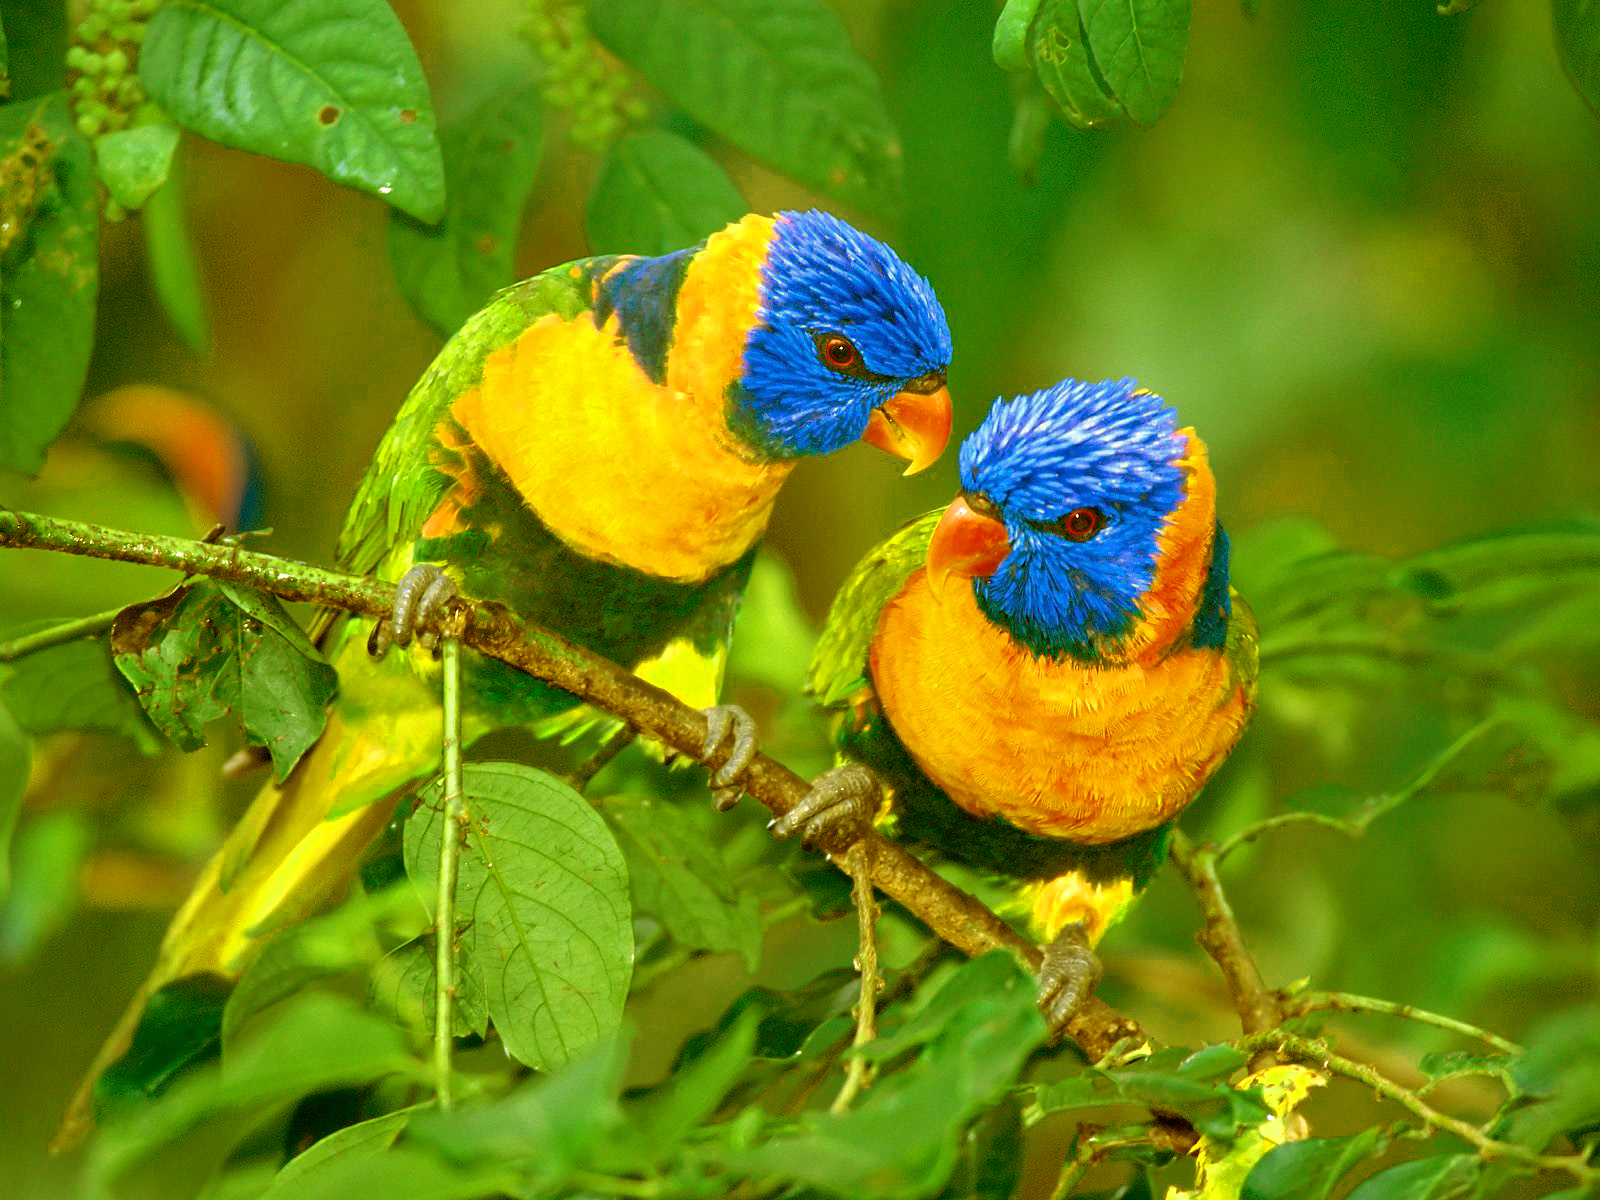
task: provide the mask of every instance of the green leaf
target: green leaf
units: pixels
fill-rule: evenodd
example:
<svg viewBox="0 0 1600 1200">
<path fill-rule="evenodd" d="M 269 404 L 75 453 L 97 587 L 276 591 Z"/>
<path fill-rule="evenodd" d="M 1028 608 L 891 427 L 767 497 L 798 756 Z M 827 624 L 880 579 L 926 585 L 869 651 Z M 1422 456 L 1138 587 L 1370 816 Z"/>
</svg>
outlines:
<svg viewBox="0 0 1600 1200">
<path fill-rule="evenodd" d="M 409 304 L 441 336 L 449 337 L 497 291 L 513 282 L 518 229 L 538 170 L 543 144 L 542 110 L 538 86 L 527 85 L 494 93 L 462 117 L 440 130 L 447 193 L 443 219 L 434 227 L 397 213 L 390 226 L 390 253 L 397 281 Z"/>
<path fill-rule="evenodd" d="M 731 677 L 763 684 L 789 696 L 802 692 L 818 634 L 800 602 L 795 576 L 787 563 L 775 553 L 764 549 L 756 558 L 735 623 L 728 668 Z"/>
<path fill-rule="evenodd" d="M 1090 61 L 1087 36 L 1075 0 L 1044 0 L 1029 33 L 1029 51 L 1039 83 L 1057 104 L 1068 123 L 1077 129 L 1088 129 L 1127 120 L 1127 111 L 1107 90 Z"/>
<path fill-rule="evenodd" d="M 750 1064 L 755 1048 L 756 1032 L 761 1019 L 759 1008 L 746 1008 L 714 1043 L 704 1048 L 687 1063 L 679 1062 L 662 1090 L 643 1104 L 637 1118 L 647 1146 L 664 1157 L 714 1112 L 720 1102 Z"/>
<path fill-rule="evenodd" d="M 646 797 L 625 796 L 608 798 L 603 809 L 626 859 L 636 910 L 659 917 L 673 938 L 686 948 L 740 953 L 753 972 L 759 963 L 762 938 L 759 910 L 752 895 L 734 889 L 729 871 L 719 852 L 674 807 Z"/>
<path fill-rule="evenodd" d="M 20 726 L 26 732 L 37 735 L 69 730 L 95 730 L 128 736 L 143 753 L 153 754 L 161 744 L 125 679 L 117 673 L 105 637 L 91 637 L 62 643 L 18 660 L 0 687 L 0 695 Z"/>
<path fill-rule="evenodd" d="M 1344 1175 L 1366 1158 L 1382 1152 L 1388 1145 L 1388 1136 L 1382 1129 L 1370 1128 L 1349 1137 L 1316 1138 L 1284 1143 L 1269 1150 L 1246 1177 L 1240 1195 L 1241 1200 L 1326 1200 Z"/>
<path fill-rule="evenodd" d="M 538 1069 L 556 1069 L 617 1030 L 632 968 L 633 945 L 627 874 L 622 853 L 604 821 L 580 794 L 552 775 L 514 763 L 473 763 L 464 772 L 468 815 L 456 896 L 461 973 L 478 975 L 492 1021 L 510 1055 Z M 405 869 L 432 912 L 435 900 L 443 783 L 437 779 L 425 788 L 405 830 Z"/>
<path fill-rule="evenodd" d="M 1187 47 L 1191 14 L 1191 0 L 1076 0 L 1094 67 L 1108 92 L 1117 99 L 1134 122 L 1144 128 L 1151 127 L 1168 108 L 1177 93 Z"/>
<path fill-rule="evenodd" d="M 1347 1195 L 1346 1200 L 1431 1200 L 1458 1193 L 1460 1185 L 1472 1178 L 1481 1164 L 1475 1155 L 1447 1154 L 1412 1161 L 1389 1168 L 1369 1177 Z"/>
<path fill-rule="evenodd" d="M 317 169 L 335 181 L 372 193 L 423 221 L 437 221 L 444 210 L 444 177 L 427 83 L 402 25 L 384 0 L 316 0 L 286 5 L 278 0 L 167 0 L 152 19 L 139 60 L 139 76 L 153 99 L 180 125 L 222 144 Z"/>
<path fill-rule="evenodd" d="M 93 831 L 84 815 L 73 811 L 47 812 L 24 823 L 14 841 L 11 859 L 11 888 L 0 907 L 0 963 L 16 963 L 24 960 L 63 926 L 78 906 L 81 872 L 93 845 Z"/>
<path fill-rule="evenodd" d="M 3 23 L 3 14 L 0 14 L 0 100 L 9 99 L 11 91 L 8 46 Z"/>
<path fill-rule="evenodd" d="M 185 1067 L 216 1055 L 229 982 L 211 974 L 176 980 L 156 992 L 148 1002 L 127 1052 L 96 1080 L 93 1092 L 97 1122 L 115 1120 L 161 1093 Z"/>
<path fill-rule="evenodd" d="M 107 133 L 96 139 L 94 146 L 99 175 L 114 201 L 131 211 L 139 210 L 167 180 L 179 139 L 178 127 L 166 122 L 159 122 Z"/>
<path fill-rule="evenodd" d="M 1007 0 L 995 27 L 991 50 L 994 62 L 1004 70 L 1014 73 L 1026 73 L 1030 68 L 1028 56 L 1029 32 L 1041 6 L 1041 0 Z"/>
<path fill-rule="evenodd" d="M 1563 67 L 1572 83 L 1591 110 L 1600 116 L 1600 0 L 1552 0 L 1552 17 L 1558 52 Z"/>
<path fill-rule="evenodd" d="M 318 1192 L 318 1177 L 355 1170 L 354 1164 L 368 1161 L 387 1153 L 418 1109 L 406 1108 L 340 1129 L 316 1142 L 285 1165 L 262 1196 L 260 1200 L 290 1200 Z"/>
<path fill-rule="evenodd" d="M 98 272 L 98 222 L 95 178 L 90 147 L 72 125 L 64 92 L 54 92 L 38 100 L 0 106 L 0 159 L 6 166 L 7 185 L 0 203 L 0 301 L 0 466 L 28 473 L 39 470 L 46 449 L 65 426 L 81 396 L 93 341 Z"/>
<path fill-rule="evenodd" d="M 362 1086 L 393 1073 L 424 1081 L 428 1072 L 408 1054 L 400 1030 L 341 998 L 312 992 L 298 998 L 244 1041 L 219 1066 L 197 1071 L 173 1085 L 159 1100 L 131 1111 L 125 1119 L 105 1125 L 91 1157 L 91 1172 L 101 1180 L 114 1180 L 213 1118 L 224 1119 L 234 1138 L 246 1133 L 255 1114 L 298 1097 L 333 1088 Z"/>
<path fill-rule="evenodd" d="M 681 137 L 662 130 L 647 130 L 623 136 L 611 146 L 600 168 L 587 207 L 586 230 L 591 252 L 660 255 L 690 246 L 743 216 L 749 208 L 739 191 L 719 165 L 699 147 Z"/>
<path fill-rule="evenodd" d="M 589 13 L 596 36 L 693 117 L 775 168 L 836 198 L 889 216 L 903 203 L 902 151 L 876 76 L 851 46 L 839 17 L 821 0 L 590 0 Z"/>
<path fill-rule="evenodd" d="M 115 665 L 135 689 L 146 712 L 156 727 L 183 749 L 194 750 L 205 744 L 205 725 L 229 712 L 237 714 L 250 741 L 269 750 L 280 782 L 321 733 L 327 719 L 326 704 L 337 687 L 336 673 L 274 597 L 229 584 L 206 581 L 182 585 L 161 598 L 120 612 L 111 632 Z"/>
<path fill-rule="evenodd" d="M 176 155 L 171 163 L 166 183 L 150 198 L 142 213 L 148 263 L 155 293 L 168 320 L 192 353 L 204 356 L 209 345 L 209 324 L 204 288 L 189 229 L 184 199 L 184 174 L 181 155 Z"/>
<path fill-rule="evenodd" d="M 495 1200 L 509 1193 L 515 1194 L 519 1187 L 518 1177 L 503 1168 L 469 1165 L 455 1167 L 422 1148 L 401 1143 L 376 1153 L 360 1152 L 337 1154 L 315 1164 L 316 1169 L 299 1172 L 281 1190 L 275 1182 L 262 1200 L 348 1200 L 352 1197 L 380 1197 L 384 1200 Z"/>
<path fill-rule="evenodd" d="M 374 998 L 409 1027 L 432 1033 L 437 1019 L 434 992 L 436 971 L 435 944 L 432 935 L 425 935 L 396 948 L 385 960 L 372 985 Z M 454 997 L 452 1031 L 456 1037 L 487 1035 L 489 1017 L 482 979 L 478 971 L 458 972 Z"/>
<path fill-rule="evenodd" d="M 1219 1140 L 1230 1140 L 1244 1127 L 1259 1124 L 1271 1115 L 1257 1091 L 1237 1091 L 1222 1080 L 1211 1080 L 1210 1071 L 1222 1065 L 1228 1055 L 1205 1056 L 1186 1071 L 1185 1051 L 1174 1046 L 1128 1067 L 1105 1071 L 1090 1067 L 1071 1077 L 1037 1087 L 1029 1114 L 1031 1121 L 1053 1112 L 1128 1103 L 1180 1113 L 1204 1133 Z"/>
<path fill-rule="evenodd" d="M 8 708 L 0 702 L 0 903 L 4 902 L 10 886 L 11 847 L 29 776 L 31 756 L 29 742 Z"/>
</svg>

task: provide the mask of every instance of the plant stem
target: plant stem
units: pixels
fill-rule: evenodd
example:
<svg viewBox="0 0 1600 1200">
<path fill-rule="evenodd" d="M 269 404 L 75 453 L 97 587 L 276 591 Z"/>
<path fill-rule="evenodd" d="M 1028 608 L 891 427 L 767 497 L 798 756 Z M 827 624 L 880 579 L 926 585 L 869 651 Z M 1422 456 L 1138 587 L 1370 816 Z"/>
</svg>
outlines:
<svg viewBox="0 0 1600 1200">
<path fill-rule="evenodd" d="M 43 549 L 164 567 L 227 580 L 293 600 L 306 601 L 374 618 L 387 615 L 393 607 L 394 585 L 245 550 L 233 544 L 214 545 L 185 539 L 152 536 L 0 509 L 0 548 Z M 462 644 L 516 667 L 617 716 L 639 732 L 698 762 L 706 733 L 705 716 L 620 667 L 550 631 L 522 623 L 500 604 L 459 602 L 451 608 L 463 618 Z M 874 888 L 902 905 L 948 943 L 970 956 L 1003 947 L 1036 973 L 1041 952 L 982 903 L 936 874 L 898 845 L 871 830 L 860 839 L 869 845 Z M 1068 1023 L 1065 1032 L 1094 1061 L 1125 1036 L 1150 1040 L 1132 1019 L 1091 996 Z M 807 795 L 809 784 L 772 758 L 757 754 L 743 778 L 743 788 L 776 815 L 782 815 Z M 844 870 L 840 855 L 829 854 L 830 861 Z"/>
<path fill-rule="evenodd" d="M 856 1007 L 857 1020 L 853 1048 L 858 1052 L 847 1064 L 845 1082 L 829 1110 L 834 1113 L 846 1112 L 867 1081 L 869 1064 L 859 1052 L 875 1038 L 876 995 L 881 986 L 876 941 L 877 906 L 872 886 L 868 844 L 858 841 L 846 852 L 845 859 L 852 878 L 852 897 L 858 914 L 860 990 Z"/>
<path fill-rule="evenodd" d="M 461 643 L 457 636 L 447 636 L 441 641 L 444 727 L 442 747 L 444 779 L 444 810 L 440 841 L 435 931 L 436 973 L 434 1061 L 439 1108 L 447 1110 L 452 1106 L 451 1084 L 455 993 L 455 899 L 460 857 L 460 835 L 465 812 L 462 759 L 460 678 Z"/>
<path fill-rule="evenodd" d="M 1340 992 L 1307 991 L 1281 998 L 1285 1017 L 1302 1016 L 1317 1011 L 1364 1011 L 1394 1016 L 1452 1031 L 1480 1040 L 1506 1054 L 1521 1053 L 1520 1046 L 1491 1032 L 1447 1016 L 1392 1001 Z"/>
<path fill-rule="evenodd" d="M 96 635 L 109 629 L 120 610 L 113 610 L 59 623 L 0 644 L 0 662 L 8 662 L 68 642 Z"/>
</svg>

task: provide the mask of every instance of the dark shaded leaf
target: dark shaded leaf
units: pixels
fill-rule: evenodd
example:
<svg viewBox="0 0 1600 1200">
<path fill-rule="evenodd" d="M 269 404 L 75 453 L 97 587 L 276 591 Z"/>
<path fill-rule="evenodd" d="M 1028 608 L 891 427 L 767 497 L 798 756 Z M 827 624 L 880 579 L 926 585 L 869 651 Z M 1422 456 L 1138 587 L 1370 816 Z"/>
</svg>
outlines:
<svg viewBox="0 0 1600 1200">
<path fill-rule="evenodd" d="M 465 769 L 467 821 L 457 889 L 459 970 L 477 975 L 492 1020 L 510 1055 L 539 1069 L 556 1069 L 618 1029 L 631 971 L 633 944 L 626 867 L 614 837 L 589 802 L 565 783 L 541 771 L 511 763 L 473 763 Z M 437 779 L 425 789 L 405 831 L 406 871 L 432 911 L 435 900 L 443 783 Z"/>
<path fill-rule="evenodd" d="M 4 902 L 10 887 L 11 847 L 27 784 L 31 759 L 29 742 L 7 707 L 0 702 L 0 903 Z"/>
<path fill-rule="evenodd" d="M 280 781 L 320 735 L 327 719 L 326 705 L 337 687 L 336 673 L 274 597 L 230 584 L 205 581 L 182 585 L 165 597 L 120 612 L 111 632 L 116 667 L 134 687 L 149 719 L 178 746 L 191 751 L 205 744 L 205 726 L 230 712 L 237 715 L 249 740 L 268 749 Z"/>
<path fill-rule="evenodd" d="M 1260 1124 L 1271 1114 L 1256 1090 L 1240 1091 L 1228 1086 L 1224 1078 L 1217 1079 L 1210 1073 L 1224 1065 L 1230 1056 L 1201 1051 L 1188 1072 L 1184 1068 L 1187 1061 L 1181 1048 L 1167 1048 L 1133 1065 L 1108 1071 L 1088 1067 L 1080 1074 L 1036 1088 L 1029 1118 L 1034 1120 L 1053 1112 L 1128 1103 L 1179 1113 L 1205 1134 L 1219 1140 L 1232 1139 L 1242 1127 Z"/>
<path fill-rule="evenodd" d="M 128 736 L 144 754 L 156 753 L 161 743 L 126 680 L 117 672 L 105 637 L 93 637 L 63 643 L 19 659 L 0 687 L 0 694 L 22 730 L 36 735 L 71 730 L 95 730 Z"/>
<path fill-rule="evenodd" d="M 720 166 L 699 147 L 681 137 L 662 130 L 648 130 L 624 135 L 611 146 L 600 168 L 587 206 L 586 231 L 592 253 L 664 254 L 692 245 L 746 214 L 748 204 Z"/>
<path fill-rule="evenodd" d="M 1149 128 L 1165 112 L 1177 93 L 1187 49 L 1192 0 L 1076 0 L 1095 70 L 1100 80 L 1138 126 Z"/>
<path fill-rule="evenodd" d="M 32 474 L 41 466 L 46 448 L 64 428 L 81 396 L 93 340 L 98 273 L 98 219 L 94 170 L 90 147 L 72 124 L 64 92 L 54 92 L 38 100 L 0 106 L 0 158 L 5 164 L 5 188 L 0 200 L 0 283 L 0 466 Z"/>
<path fill-rule="evenodd" d="M 225 145 L 316 168 L 333 180 L 378 195 L 397 208 L 427 222 L 443 213 L 445 184 L 430 98 L 419 63 L 399 19 L 383 0 L 314 0 L 289 5 L 273 0 L 173 0 L 162 5 L 151 22 L 139 60 L 140 78 L 154 100 L 182 126 Z"/>
<path fill-rule="evenodd" d="M 677 1145 L 698 1125 L 709 1117 L 749 1064 L 753 1054 L 760 1012 L 747 1007 L 719 1038 L 686 1063 L 678 1062 L 668 1083 L 639 1107 L 637 1122 L 643 1131 L 645 1144 L 661 1155 Z"/>
<path fill-rule="evenodd" d="M 1343 1176 L 1364 1159 L 1381 1152 L 1387 1147 L 1388 1138 L 1384 1130 L 1373 1128 L 1348 1137 L 1318 1138 L 1287 1142 L 1270 1149 L 1246 1177 L 1240 1195 L 1242 1200 L 1326 1200 Z"/>
<path fill-rule="evenodd" d="M 390 253 L 397 281 L 410 306 L 441 336 L 449 337 L 498 290 L 514 281 L 514 258 L 522 213 L 536 178 L 543 147 L 542 107 L 537 86 L 526 85 L 494 93 L 439 133 L 447 188 L 444 215 L 434 227 L 410 217 L 395 215 L 390 228 Z"/>
<path fill-rule="evenodd" d="M 209 345 L 209 322 L 204 288 L 189 229 L 185 205 L 184 174 L 181 152 L 171 162 L 166 182 L 149 200 L 142 212 L 148 262 L 153 287 L 166 317 L 191 352 L 203 356 Z"/>
<path fill-rule="evenodd" d="M 1068 123 L 1078 129 L 1088 129 L 1127 119 L 1127 111 L 1109 92 L 1094 70 L 1089 56 L 1088 41 L 1076 0 L 1044 0 L 1029 32 L 1029 50 L 1037 77 L 1045 90 L 1057 104 Z"/>
<path fill-rule="evenodd" d="M 715 845 L 708 841 L 671 806 L 644 796 L 608 797 L 602 810 L 626 858 L 633 899 L 638 911 L 659 917 L 673 938 L 686 948 L 739 953 L 753 972 L 759 963 L 762 939 L 759 910 L 753 895 L 734 889 L 729 871 Z"/>
<path fill-rule="evenodd" d="M 1345 1200 L 1429 1200 L 1455 1193 L 1462 1183 L 1472 1178 L 1481 1165 L 1475 1155 L 1447 1154 L 1412 1161 L 1381 1171 L 1365 1180 L 1350 1193 Z"/>
<path fill-rule="evenodd" d="M 94 1095 L 96 1121 L 115 1120 L 162 1093 L 183 1068 L 216 1056 L 230 982 L 218 976 L 204 975 L 181 979 L 158 990 L 150 999 L 126 1053 L 95 1082 Z"/>
<path fill-rule="evenodd" d="M 1600 116 L 1600 0 L 1552 0 L 1552 17 L 1558 53 L 1563 67 L 1572 83 L 1591 110 Z"/>
<path fill-rule="evenodd" d="M 96 139 L 94 147 L 99 176 L 114 201 L 131 211 L 140 209 L 167 180 L 179 138 L 178 128 L 170 123 L 160 122 L 109 132 Z"/>
<path fill-rule="evenodd" d="M 39 815 L 22 825 L 11 849 L 11 888 L 0 908 L 0 963 L 15 963 L 29 958 L 39 946 L 62 927 L 78 906 L 81 872 L 93 844 L 93 832 L 84 815 L 71 811 L 56 811 Z"/>
<path fill-rule="evenodd" d="M 836 198 L 886 215 L 899 210 L 903 197 L 901 147 L 875 74 L 854 50 L 837 15 L 821 0 L 590 0 L 589 13 L 595 33 L 610 48 L 696 119 L 775 168 Z"/>
</svg>

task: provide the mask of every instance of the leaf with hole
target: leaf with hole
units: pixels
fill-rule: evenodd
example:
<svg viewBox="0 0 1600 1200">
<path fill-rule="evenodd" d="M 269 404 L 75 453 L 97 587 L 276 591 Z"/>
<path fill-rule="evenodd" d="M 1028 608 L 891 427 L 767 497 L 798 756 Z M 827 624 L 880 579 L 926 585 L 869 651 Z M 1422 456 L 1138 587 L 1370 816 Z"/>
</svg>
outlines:
<svg viewBox="0 0 1600 1200">
<path fill-rule="evenodd" d="M 1152 126 L 1173 102 L 1181 79 L 1188 41 L 1192 0 L 1076 0 L 1095 71 L 1109 93 L 1116 98 L 1134 122 L 1144 128 Z"/>
<path fill-rule="evenodd" d="M 1069 124 L 1078 129 L 1090 129 L 1127 120 L 1127 111 L 1107 90 L 1091 63 L 1086 32 L 1075 0 L 1044 0 L 1029 30 L 1029 53 L 1039 82 L 1054 101 Z"/>
<path fill-rule="evenodd" d="M 167 0 L 151 20 L 139 60 L 139 75 L 151 98 L 182 126 L 224 145 L 315 168 L 333 180 L 379 196 L 393 206 L 424 221 L 436 221 L 444 210 L 445 182 L 427 83 L 402 25 L 385 0 L 312 0 L 286 4 L 276 0 Z"/>
</svg>

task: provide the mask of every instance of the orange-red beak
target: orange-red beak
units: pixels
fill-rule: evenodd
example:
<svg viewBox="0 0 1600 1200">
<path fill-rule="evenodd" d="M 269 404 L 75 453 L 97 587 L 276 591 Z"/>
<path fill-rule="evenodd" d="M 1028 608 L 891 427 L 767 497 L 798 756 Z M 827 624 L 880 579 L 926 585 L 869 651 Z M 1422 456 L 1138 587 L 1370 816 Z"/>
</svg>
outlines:
<svg viewBox="0 0 1600 1200">
<path fill-rule="evenodd" d="M 934 464 L 948 443 L 952 422 L 951 398 L 941 376 L 931 376 L 916 381 L 873 410 L 862 440 L 896 456 L 909 460 L 905 475 L 914 474 Z"/>
<path fill-rule="evenodd" d="M 937 597 L 944 599 L 950 576 L 955 575 L 965 578 L 992 575 L 1011 549 L 1004 524 L 995 517 L 975 510 L 963 493 L 946 508 L 931 537 L 926 562 L 927 575 Z"/>
</svg>

